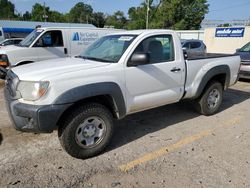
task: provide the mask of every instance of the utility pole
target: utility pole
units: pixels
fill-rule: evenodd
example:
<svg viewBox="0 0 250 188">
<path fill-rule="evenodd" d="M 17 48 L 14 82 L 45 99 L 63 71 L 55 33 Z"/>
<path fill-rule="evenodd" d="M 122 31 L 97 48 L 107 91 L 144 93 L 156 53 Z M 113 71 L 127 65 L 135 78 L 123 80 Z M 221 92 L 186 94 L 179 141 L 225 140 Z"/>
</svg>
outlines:
<svg viewBox="0 0 250 188">
<path fill-rule="evenodd" d="M 146 6 L 147 6 L 146 17 L 146 29 L 150 28 L 149 27 L 149 13 L 150 9 L 149 4 L 149 0 L 145 0 Z"/>
<path fill-rule="evenodd" d="M 45 5 L 46 5 L 44 1 L 43 10 L 44 13 L 43 14 L 44 22 L 47 22 L 48 16 L 46 14 L 46 10 Z"/>
</svg>

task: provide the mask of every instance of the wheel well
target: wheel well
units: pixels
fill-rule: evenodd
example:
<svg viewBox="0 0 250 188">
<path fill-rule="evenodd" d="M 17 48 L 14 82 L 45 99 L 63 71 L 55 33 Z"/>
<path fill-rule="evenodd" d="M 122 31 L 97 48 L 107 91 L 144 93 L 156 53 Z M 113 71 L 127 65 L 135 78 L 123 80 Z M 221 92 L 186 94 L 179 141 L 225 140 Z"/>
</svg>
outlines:
<svg viewBox="0 0 250 188">
<path fill-rule="evenodd" d="M 199 85 L 202 86 L 197 93 L 196 97 L 194 98 L 199 98 L 203 95 L 207 88 L 210 83 L 216 81 L 220 83 L 221 83 L 221 84 L 225 91 L 226 88 L 227 90 L 229 80 L 227 80 L 227 74 L 225 73 L 220 73 L 222 74 L 218 74 L 212 77 L 207 81 L 205 85 Z"/>
<path fill-rule="evenodd" d="M 114 118 L 118 119 L 119 117 L 118 111 L 115 103 L 113 99 L 110 95 L 102 95 L 98 96 L 92 97 L 77 101 L 74 104 L 64 111 L 59 120 L 57 124 L 59 125 L 61 124 L 60 122 L 65 120 L 65 118 L 67 118 L 69 113 L 71 112 L 75 109 L 87 103 L 98 103 L 104 105 L 112 114 Z"/>
<path fill-rule="evenodd" d="M 210 83 L 214 81 L 217 81 L 222 84 L 222 85 L 225 90 L 228 86 L 226 82 L 227 77 L 226 73 L 222 73 L 224 74 L 219 74 L 211 78 L 210 80 L 206 85 L 206 86 Z"/>
</svg>

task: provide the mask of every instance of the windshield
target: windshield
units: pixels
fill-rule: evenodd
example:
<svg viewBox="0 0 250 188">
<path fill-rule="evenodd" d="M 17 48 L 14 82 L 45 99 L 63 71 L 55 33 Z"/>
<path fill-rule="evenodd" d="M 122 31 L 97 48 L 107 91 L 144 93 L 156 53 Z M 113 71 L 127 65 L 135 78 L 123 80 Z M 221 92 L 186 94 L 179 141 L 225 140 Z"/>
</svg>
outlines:
<svg viewBox="0 0 250 188">
<path fill-rule="evenodd" d="M 240 49 L 241 52 L 250 52 L 250 43 L 247 44 Z"/>
<path fill-rule="evenodd" d="M 121 57 L 128 47 L 136 37 L 136 35 L 109 35 L 111 36 L 106 36 L 101 38 L 94 43 L 85 50 L 79 57 L 86 59 L 95 60 L 93 61 L 110 62 L 117 63 L 120 59 Z"/>
<path fill-rule="evenodd" d="M 24 39 L 18 44 L 18 46 L 25 47 L 29 47 L 36 39 L 43 31 L 44 30 L 38 29 L 36 30 L 35 30 L 32 32 Z"/>
</svg>

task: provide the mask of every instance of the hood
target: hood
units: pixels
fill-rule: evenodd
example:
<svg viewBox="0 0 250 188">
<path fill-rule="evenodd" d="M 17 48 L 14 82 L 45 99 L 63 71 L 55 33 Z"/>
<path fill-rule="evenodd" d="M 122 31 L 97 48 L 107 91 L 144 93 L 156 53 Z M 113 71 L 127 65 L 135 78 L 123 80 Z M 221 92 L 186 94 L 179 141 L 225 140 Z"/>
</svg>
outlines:
<svg viewBox="0 0 250 188">
<path fill-rule="evenodd" d="M 25 47 L 21 47 L 13 45 L 9 45 L 7 46 L 1 46 L 0 49 L 0 54 L 6 54 L 11 51 L 21 50 L 19 49 L 23 48 L 27 48 Z"/>
<path fill-rule="evenodd" d="M 12 71 L 18 76 L 20 80 L 26 80 L 39 81 L 47 78 L 53 76 L 66 73 L 78 71 L 83 70 L 87 70 L 99 67 L 107 66 L 111 64 L 109 63 L 105 63 L 87 60 L 79 58 L 61 58 L 59 59 L 47 60 L 45 61 L 37 62 L 12 68 Z"/>
</svg>

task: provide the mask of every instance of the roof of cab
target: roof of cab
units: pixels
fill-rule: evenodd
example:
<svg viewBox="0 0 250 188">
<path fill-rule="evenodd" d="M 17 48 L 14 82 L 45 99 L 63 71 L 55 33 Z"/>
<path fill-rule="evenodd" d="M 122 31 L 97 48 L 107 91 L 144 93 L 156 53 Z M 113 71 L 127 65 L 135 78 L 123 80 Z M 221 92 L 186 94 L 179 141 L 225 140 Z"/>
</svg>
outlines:
<svg viewBox="0 0 250 188">
<path fill-rule="evenodd" d="M 132 35 L 136 35 L 145 34 L 156 33 L 160 32 L 160 33 L 164 32 L 171 33 L 175 32 L 173 30 L 159 29 L 146 29 L 142 30 L 129 30 L 131 31 L 121 30 L 120 32 L 116 33 L 113 34 L 117 34 Z"/>
</svg>

